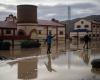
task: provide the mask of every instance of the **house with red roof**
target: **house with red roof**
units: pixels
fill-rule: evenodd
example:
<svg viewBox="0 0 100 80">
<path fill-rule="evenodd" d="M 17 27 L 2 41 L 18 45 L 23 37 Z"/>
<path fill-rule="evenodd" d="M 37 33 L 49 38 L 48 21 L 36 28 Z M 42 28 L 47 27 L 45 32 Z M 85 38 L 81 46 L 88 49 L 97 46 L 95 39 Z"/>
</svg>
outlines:
<svg viewBox="0 0 100 80">
<path fill-rule="evenodd" d="M 57 42 L 60 38 L 60 40 L 64 40 L 65 38 L 65 25 L 61 23 L 57 20 L 56 19 L 48 20 L 39 20 L 37 17 L 37 6 L 31 5 L 18 5 L 17 8 L 17 17 L 11 14 L 7 17 L 6 17 L 5 21 L 0 21 L 0 40 L 12 40 L 13 46 L 14 44 L 14 40 L 18 40 L 33 39 L 37 39 L 44 40 L 50 31 L 54 36 L 56 34 L 55 40 L 56 38 Z"/>
<path fill-rule="evenodd" d="M 65 35 L 65 27 L 62 23 L 58 22 L 57 21 L 53 19 L 54 20 L 38 20 L 38 23 L 37 24 L 27 23 L 28 24 L 24 23 L 17 23 L 17 18 L 11 14 L 7 17 L 6 17 L 5 21 L 0 21 L 0 40 L 17 40 L 32 39 L 45 39 L 47 34 L 49 33 L 47 32 L 51 32 L 53 34 L 58 34 L 58 38 L 64 39 Z M 17 27 L 21 26 L 20 29 Z M 28 26 L 30 27 L 25 27 Z M 24 29 L 23 27 L 24 25 Z"/>
</svg>

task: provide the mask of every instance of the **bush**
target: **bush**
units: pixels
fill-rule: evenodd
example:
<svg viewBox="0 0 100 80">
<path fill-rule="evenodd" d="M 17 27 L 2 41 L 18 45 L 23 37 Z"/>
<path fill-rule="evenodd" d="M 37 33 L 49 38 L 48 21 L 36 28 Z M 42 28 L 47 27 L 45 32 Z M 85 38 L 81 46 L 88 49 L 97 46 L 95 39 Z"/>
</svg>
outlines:
<svg viewBox="0 0 100 80">
<path fill-rule="evenodd" d="M 6 42 L 0 41 L 0 50 L 10 50 L 10 46 L 11 46 L 10 42 Z"/>
<path fill-rule="evenodd" d="M 40 45 L 39 40 L 26 40 L 22 42 L 21 43 L 21 48 L 36 48 L 40 47 L 41 43 Z"/>
</svg>

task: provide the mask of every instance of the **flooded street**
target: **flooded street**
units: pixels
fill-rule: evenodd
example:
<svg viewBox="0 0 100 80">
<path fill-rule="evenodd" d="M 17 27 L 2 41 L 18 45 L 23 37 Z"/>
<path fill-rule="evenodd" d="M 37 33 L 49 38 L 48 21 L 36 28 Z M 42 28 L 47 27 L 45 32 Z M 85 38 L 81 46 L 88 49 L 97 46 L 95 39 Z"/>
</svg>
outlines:
<svg viewBox="0 0 100 80">
<path fill-rule="evenodd" d="M 47 55 L 46 52 L 46 47 L 44 44 L 41 48 L 31 49 L 27 49 L 19 50 L 19 49 L 8 51 L 0 51 L 0 56 L 5 56 L 9 58 L 13 58 L 14 59 L 2 60 L 0 62 L 0 80 L 100 80 L 100 74 L 93 73 L 91 70 L 92 69 L 91 62 L 93 59 L 97 59 L 100 58 L 100 48 L 99 46 L 100 42 L 92 42 L 92 43 L 89 49 L 83 49 L 83 44 L 80 44 L 77 48 L 77 45 L 73 44 L 67 45 L 68 50 L 67 48 L 65 51 L 65 47 L 64 44 L 60 43 L 57 47 L 57 45 L 53 45 L 52 49 L 52 53 Z"/>
</svg>

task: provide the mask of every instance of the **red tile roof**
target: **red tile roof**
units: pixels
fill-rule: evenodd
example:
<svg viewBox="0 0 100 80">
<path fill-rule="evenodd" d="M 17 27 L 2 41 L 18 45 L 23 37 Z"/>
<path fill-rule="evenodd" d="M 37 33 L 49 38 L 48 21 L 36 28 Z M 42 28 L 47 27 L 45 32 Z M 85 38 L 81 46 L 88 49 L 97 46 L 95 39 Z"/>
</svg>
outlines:
<svg viewBox="0 0 100 80">
<path fill-rule="evenodd" d="M 12 21 L 0 21 L 0 28 L 15 28 L 16 30 L 17 27 L 16 23 L 15 23 Z"/>
<path fill-rule="evenodd" d="M 64 25 L 58 22 L 51 21 L 47 20 L 38 20 L 38 25 L 45 26 L 53 26 L 64 27 Z"/>
<path fill-rule="evenodd" d="M 60 27 L 64 27 L 64 25 L 58 22 L 51 21 L 47 20 L 38 20 L 37 26 L 48 26 L 57 27 L 55 26 Z M 13 28 L 17 29 L 17 23 L 16 23 L 12 21 L 0 21 L 0 28 Z"/>
</svg>

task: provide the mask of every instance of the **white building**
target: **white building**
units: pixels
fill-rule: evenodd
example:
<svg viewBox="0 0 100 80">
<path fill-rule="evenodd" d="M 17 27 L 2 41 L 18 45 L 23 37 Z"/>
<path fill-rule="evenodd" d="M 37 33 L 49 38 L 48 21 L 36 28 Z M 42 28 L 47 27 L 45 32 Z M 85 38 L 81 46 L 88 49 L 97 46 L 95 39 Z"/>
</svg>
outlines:
<svg viewBox="0 0 100 80">
<path fill-rule="evenodd" d="M 99 40 L 100 38 L 100 23 L 95 21 L 85 20 L 86 19 L 82 19 L 78 21 L 74 24 L 74 30 L 70 32 L 70 36 L 71 38 L 75 38 L 75 37 L 79 36 L 79 38 L 81 38 L 88 33 L 91 37 L 93 39 Z"/>
</svg>

